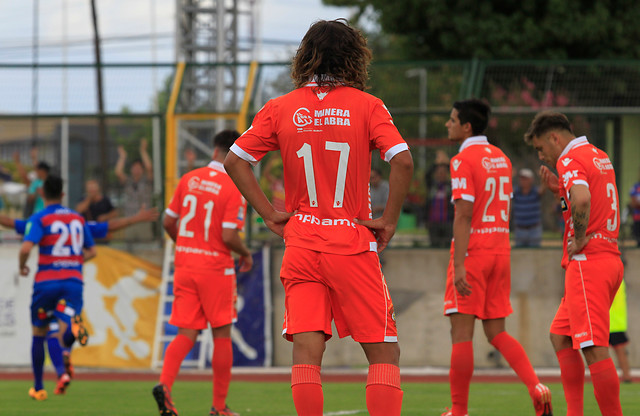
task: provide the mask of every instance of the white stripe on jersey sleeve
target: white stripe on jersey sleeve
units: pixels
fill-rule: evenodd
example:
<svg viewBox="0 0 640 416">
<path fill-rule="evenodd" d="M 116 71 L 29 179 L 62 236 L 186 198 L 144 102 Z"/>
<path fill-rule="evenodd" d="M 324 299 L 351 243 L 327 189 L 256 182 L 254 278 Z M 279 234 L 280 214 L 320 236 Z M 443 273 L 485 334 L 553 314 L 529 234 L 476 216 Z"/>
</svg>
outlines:
<svg viewBox="0 0 640 416">
<path fill-rule="evenodd" d="M 408 150 L 408 145 L 405 143 L 401 143 L 394 146 L 388 150 L 385 154 L 384 161 L 388 162 L 397 154 L 403 151 Z"/>
<path fill-rule="evenodd" d="M 237 224 L 232 222 L 223 222 L 222 224 L 222 228 L 232 229 L 236 229 L 237 228 Z"/>
<path fill-rule="evenodd" d="M 166 215 L 167 215 L 174 218 L 178 218 L 179 216 L 179 214 L 175 212 L 168 208 L 167 207 L 165 211 Z"/>
<path fill-rule="evenodd" d="M 475 201 L 475 197 L 472 195 L 466 194 L 462 194 L 460 199 L 471 202 L 473 202 Z"/>
<path fill-rule="evenodd" d="M 238 146 L 235 143 L 231 146 L 230 151 L 231 151 L 239 157 L 244 160 L 255 166 L 258 162 L 255 158 Z"/>
</svg>

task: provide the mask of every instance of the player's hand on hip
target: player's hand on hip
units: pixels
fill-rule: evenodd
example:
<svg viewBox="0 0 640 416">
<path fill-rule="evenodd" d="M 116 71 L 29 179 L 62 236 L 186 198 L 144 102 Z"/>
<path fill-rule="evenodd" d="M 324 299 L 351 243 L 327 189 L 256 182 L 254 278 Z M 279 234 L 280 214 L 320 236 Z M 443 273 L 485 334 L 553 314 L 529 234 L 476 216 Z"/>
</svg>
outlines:
<svg viewBox="0 0 640 416">
<path fill-rule="evenodd" d="M 544 165 L 540 167 L 540 174 L 542 181 L 549 189 L 549 190 L 555 194 L 559 193 L 559 182 L 558 178 L 548 167 Z"/>
<path fill-rule="evenodd" d="M 274 210 L 272 214 L 267 218 L 263 218 L 266 226 L 273 232 L 283 238 L 284 228 L 291 217 L 297 213 L 295 212 L 283 212 Z"/>
<path fill-rule="evenodd" d="M 454 268 L 454 285 L 458 293 L 462 296 L 467 296 L 472 293 L 471 286 L 468 282 L 466 278 L 466 268 L 463 266 L 459 266 Z"/>
<path fill-rule="evenodd" d="M 30 271 L 29 267 L 25 265 L 20 270 L 20 275 L 24 277 L 28 276 L 30 272 Z"/>
<path fill-rule="evenodd" d="M 252 269 L 253 264 L 253 260 L 252 255 L 247 255 L 249 256 L 240 256 L 239 261 L 239 272 L 247 272 Z"/>
<path fill-rule="evenodd" d="M 384 250 L 395 233 L 396 229 L 396 223 L 391 223 L 385 222 L 382 217 L 372 220 L 363 220 L 355 219 L 355 222 L 368 228 L 373 232 L 376 238 L 377 244 L 377 251 L 381 252 Z"/>
<path fill-rule="evenodd" d="M 570 260 L 575 254 L 580 253 L 588 243 L 592 235 L 588 235 L 583 238 L 578 240 L 573 236 L 568 237 L 567 242 L 567 254 Z"/>
</svg>

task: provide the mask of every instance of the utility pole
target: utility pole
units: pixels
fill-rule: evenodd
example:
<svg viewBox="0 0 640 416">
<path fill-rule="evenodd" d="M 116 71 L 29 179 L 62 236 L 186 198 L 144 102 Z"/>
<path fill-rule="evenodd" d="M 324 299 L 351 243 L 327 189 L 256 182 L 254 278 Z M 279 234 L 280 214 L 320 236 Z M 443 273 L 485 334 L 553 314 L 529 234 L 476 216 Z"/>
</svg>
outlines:
<svg viewBox="0 0 640 416">
<path fill-rule="evenodd" d="M 108 169 L 107 160 L 107 153 L 106 138 L 107 140 L 106 127 L 104 113 L 103 86 L 102 81 L 102 69 L 101 56 L 100 41 L 95 0 L 91 0 L 91 7 L 94 32 L 94 46 L 95 54 L 96 76 L 96 81 L 98 105 L 98 114 L 99 130 L 98 128 L 101 167 L 100 178 L 102 188 L 106 193 L 107 189 L 107 175 Z"/>
</svg>

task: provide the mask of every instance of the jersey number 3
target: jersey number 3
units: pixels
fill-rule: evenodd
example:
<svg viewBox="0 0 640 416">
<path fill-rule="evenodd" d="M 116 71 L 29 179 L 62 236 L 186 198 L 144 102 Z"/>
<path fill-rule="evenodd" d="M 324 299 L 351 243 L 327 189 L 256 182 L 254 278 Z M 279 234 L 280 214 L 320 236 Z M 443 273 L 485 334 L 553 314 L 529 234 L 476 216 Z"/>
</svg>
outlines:
<svg viewBox="0 0 640 416">
<path fill-rule="evenodd" d="M 335 190 L 333 208 L 339 208 L 343 207 L 347 168 L 349 157 L 350 147 L 348 143 L 327 141 L 325 144 L 325 150 L 340 152 L 337 173 L 336 186 Z M 310 144 L 304 143 L 300 149 L 296 153 L 298 157 L 303 159 L 308 194 L 311 207 L 318 207 L 318 202 L 315 177 L 312 154 L 312 149 Z"/>
</svg>

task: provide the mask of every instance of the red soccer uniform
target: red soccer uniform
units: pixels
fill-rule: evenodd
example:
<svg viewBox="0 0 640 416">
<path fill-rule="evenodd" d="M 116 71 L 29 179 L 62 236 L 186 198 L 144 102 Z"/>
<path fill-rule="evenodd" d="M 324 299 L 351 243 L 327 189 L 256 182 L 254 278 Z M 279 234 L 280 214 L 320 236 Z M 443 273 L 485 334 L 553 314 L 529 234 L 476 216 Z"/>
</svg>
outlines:
<svg viewBox="0 0 640 416">
<path fill-rule="evenodd" d="M 564 232 L 564 250 L 562 265 L 565 269 L 569 262 L 567 255 L 567 241 L 569 237 L 574 235 L 569 193 L 572 186 L 578 184 L 587 186 L 591 194 L 591 203 L 588 227 L 585 233 L 592 238 L 580 254 L 589 259 L 604 256 L 620 256 L 617 242 L 620 223 L 619 203 L 614 169 L 608 155 L 588 142 L 587 138 L 583 136 L 575 139 L 565 148 L 556 165 L 559 178 L 559 191 L 565 223 Z"/>
<path fill-rule="evenodd" d="M 206 167 L 196 169 L 186 174 L 182 177 L 167 209 L 166 214 L 175 218 L 180 218 L 179 228 L 177 236 L 175 254 L 175 267 L 207 271 L 235 267 L 229 249 L 222 240 L 222 228 L 243 229 L 246 207 L 246 202 L 219 162 L 212 162 Z"/>
<path fill-rule="evenodd" d="M 452 185 L 452 200 L 462 199 L 473 203 L 473 208 L 470 237 L 468 249 L 469 253 L 510 253 L 509 230 L 510 202 L 512 194 L 512 167 L 509 158 L 498 148 L 490 144 L 485 136 L 477 136 L 466 139 L 462 145 L 458 154 L 452 158 L 450 166 Z"/>
<path fill-rule="evenodd" d="M 269 151 L 280 150 L 283 161 L 285 184 L 285 207 L 288 212 L 297 211 L 284 228 L 286 250 L 280 275 L 286 290 L 284 335 L 323 330 L 327 337 L 331 336 L 331 318 L 335 321 L 340 337 L 351 335 L 357 342 L 396 342 L 397 336 L 392 303 L 380 268 L 375 237 L 369 229 L 355 223 L 354 219 L 371 219 L 369 188 L 372 150 L 378 149 L 384 161 L 389 161 L 397 154 L 408 149 L 381 100 L 354 88 L 341 86 L 328 90 L 317 90 L 315 82 L 268 102 L 256 116 L 251 127 L 231 146 L 231 152 L 254 165 Z"/>
<path fill-rule="evenodd" d="M 229 324 L 237 318 L 235 303 L 237 294 L 236 289 L 234 262 L 229 249 L 222 240 L 222 228 L 242 229 L 244 225 L 246 202 L 224 169 L 221 163 L 212 161 L 208 166 L 191 171 L 182 177 L 165 214 L 176 218 L 180 218 L 175 250 L 174 299 L 170 323 L 182 328 L 201 329 L 206 328 L 209 322 L 213 328 Z"/>
<path fill-rule="evenodd" d="M 579 137 L 570 142 L 560 156 L 556 165 L 559 177 L 559 189 L 565 222 L 563 266 L 566 270 L 565 281 L 565 294 L 551 326 L 551 333 L 570 336 L 576 349 L 588 347 L 593 345 L 607 347 L 609 340 L 609 310 L 622 279 L 623 269 L 617 242 L 620 220 L 617 188 L 614 169 L 607 154 L 589 143 L 586 137 Z M 585 247 L 569 260 L 567 253 L 567 242 L 569 237 L 574 236 L 573 222 L 571 214 L 570 193 L 574 185 L 583 185 L 588 187 L 591 195 L 589 220 L 586 232 L 590 239 Z"/>
<path fill-rule="evenodd" d="M 383 159 L 389 161 L 396 154 L 409 148 L 398 132 L 387 109 L 380 100 L 355 88 L 340 86 L 327 93 L 314 91 L 314 83 L 288 94 L 269 101 L 256 116 L 251 127 L 236 141 L 230 150 L 243 159 L 255 165 L 268 151 L 280 150 L 283 161 L 285 182 L 285 205 L 288 212 L 299 211 L 288 223 L 284 232 L 285 244 L 333 254 L 352 254 L 376 250 L 374 236 L 370 230 L 353 222 L 354 218 L 371 219 L 371 211 L 368 194 L 372 149 L 379 149 Z"/>
<path fill-rule="evenodd" d="M 509 300 L 510 292 L 510 253 L 509 230 L 510 201 L 512 194 L 512 167 L 509 158 L 498 148 L 490 144 L 485 136 L 476 136 L 465 139 L 458 154 L 451 160 L 450 169 L 452 181 L 452 197 L 454 201 L 460 199 L 473 203 L 469 242 L 465 264 L 467 279 L 472 288 L 472 295 L 463 297 L 459 296 L 453 284 L 454 269 L 453 264 L 454 242 L 451 247 L 451 261 L 448 268 L 444 308 L 444 314 L 459 313 L 474 315 L 480 319 L 493 319 L 507 317 L 512 311 Z"/>
</svg>

